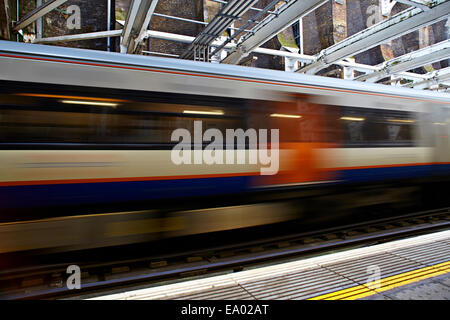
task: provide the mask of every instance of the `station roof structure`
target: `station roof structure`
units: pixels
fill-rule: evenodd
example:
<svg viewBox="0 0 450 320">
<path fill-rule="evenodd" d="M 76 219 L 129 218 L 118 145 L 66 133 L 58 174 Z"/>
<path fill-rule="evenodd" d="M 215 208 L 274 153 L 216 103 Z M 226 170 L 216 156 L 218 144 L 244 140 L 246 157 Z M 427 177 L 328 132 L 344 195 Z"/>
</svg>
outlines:
<svg viewBox="0 0 450 320">
<path fill-rule="evenodd" d="M 123 27 L 118 30 L 109 30 L 71 35 L 64 35 L 47 38 L 37 37 L 31 42 L 38 43 L 50 43 L 101 38 L 120 37 L 120 52 L 124 54 L 135 54 L 139 45 L 146 39 L 151 38 L 186 43 L 188 48 L 179 55 L 158 53 L 180 59 L 191 59 L 215 63 L 238 64 L 250 54 L 255 53 L 285 57 L 285 72 L 296 72 L 310 74 L 316 74 L 332 65 L 343 69 L 343 77 L 355 81 L 376 82 L 385 79 L 382 83 L 429 90 L 450 91 L 450 71 L 448 67 L 422 74 L 410 71 L 416 68 L 432 63 L 450 59 L 450 40 L 446 40 L 394 58 L 377 65 L 371 65 L 353 62 L 352 56 L 440 21 L 448 19 L 446 26 L 450 30 L 450 0 L 400 0 L 396 1 L 380 0 L 381 5 L 392 6 L 397 2 L 407 5 L 407 9 L 384 19 L 326 48 L 314 55 L 307 55 L 297 48 L 268 49 L 261 46 L 284 30 L 329 1 L 339 0 L 280 0 L 266 1 L 266 6 L 261 5 L 260 0 L 212 0 L 221 6 L 216 15 L 207 22 L 166 15 L 154 12 L 159 0 L 131 0 L 125 21 L 118 21 Z M 195 37 L 149 29 L 151 19 L 155 16 L 195 23 L 205 26 Z M 18 32 L 68 0 L 50 0 L 43 3 L 39 0 L 35 9 L 15 23 L 13 30 Z"/>
</svg>

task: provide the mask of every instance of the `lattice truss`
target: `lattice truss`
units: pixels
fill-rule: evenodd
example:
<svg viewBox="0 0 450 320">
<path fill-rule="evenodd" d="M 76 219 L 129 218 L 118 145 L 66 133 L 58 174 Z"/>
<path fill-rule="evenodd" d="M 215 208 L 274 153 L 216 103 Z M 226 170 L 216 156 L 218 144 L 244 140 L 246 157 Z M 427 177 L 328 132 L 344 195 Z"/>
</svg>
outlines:
<svg viewBox="0 0 450 320">
<path fill-rule="evenodd" d="M 266 6 L 262 6 L 259 0 L 210 0 L 220 4 L 221 8 L 209 23 L 157 13 L 155 10 L 158 0 L 132 0 L 122 29 L 47 38 L 40 37 L 38 31 L 33 43 L 49 43 L 100 38 L 120 37 L 120 52 L 130 54 L 135 53 L 140 43 L 148 38 L 152 38 L 180 42 L 188 44 L 187 48 L 181 55 L 161 54 L 183 59 L 191 59 L 216 63 L 239 64 L 252 53 L 264 54 L 284 57 L 285 71 L 314 74 L 332 66 L 342 69 L 344 78 L 356 81 L 375 82 L 421 89 L 449 91 L 450 85 L 450 66 L 424 74 L 407 72 L 413 69 L 450 58 L 450 40 L 446 40 L 406 54 L 373 66 L 354 62 L 353 56 L 417 30 L 448 18 L 446 26 L 450 30 L 450 0 L 400 0 L 396 1 L 380 0 L 382 11 L 391 8 L 397 1 L 409 6 L 406 10 L 385 19 L 323 50 L 315 55 L 304 55 L 302 49 L 284 47 L 280 50 L 269 49 L 260 47 L 281 32 L 295 23 L 301 22 L 303 17 L 329 1 L 339 0 L 273 0 Z M 147 29 L 153 16 L 156 16 L 204 25 L 203 30 L 195 37 Z M 35 9 L 15 23 L 14 30 L 18 32 L 35 21 L 39 21 L 46 14 L 68 0 L 51 0 L 44 2 L 38 0 Z"/>
</svg>

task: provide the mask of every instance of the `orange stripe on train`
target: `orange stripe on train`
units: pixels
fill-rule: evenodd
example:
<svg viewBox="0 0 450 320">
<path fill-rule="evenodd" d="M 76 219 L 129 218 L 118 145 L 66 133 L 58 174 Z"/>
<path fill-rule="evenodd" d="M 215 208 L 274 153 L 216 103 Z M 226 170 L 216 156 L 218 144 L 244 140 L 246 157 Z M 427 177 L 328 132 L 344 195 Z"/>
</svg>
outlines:
<svg viewBox="0 0 450 320">
<path fill-rule="evenodd" d="M 130 182 L 147 181 L 192 179 L 213 178 L 228 177 L 251 176 L 260 176 L 260 172 L 244 172 L 240 173 L 207 174 L 193 175 L 186 175 L 164 176 L 140 177 L 110 178 L 79 179 L 44 180 L 26 181 L 12 181 L 0 182 L 0 186 L 16 186 L 39 185 L 64 184 L 96 183 L 115 182 Z M 329 168 L 324 168 L 319 170 L 328 170 L 333 171 L 367 169 L 373 168 L 396 167 L 414 166 L 427 165 L 450 164 L 450 162 L 429 162 L 425 163 L 417 163 L 397 164 L 387 165 L 365 166 L 351 167 Z"/>
</svg>

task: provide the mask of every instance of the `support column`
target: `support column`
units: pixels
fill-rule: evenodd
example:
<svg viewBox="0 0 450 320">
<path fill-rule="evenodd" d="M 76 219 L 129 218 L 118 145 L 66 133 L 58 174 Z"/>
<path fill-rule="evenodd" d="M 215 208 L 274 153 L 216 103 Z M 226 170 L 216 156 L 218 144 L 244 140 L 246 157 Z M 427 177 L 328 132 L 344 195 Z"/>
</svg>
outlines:
<svg viewBox="0 0 450 320">
<path fill-rule="evenodd" d="M 0 39 L 5 40 L 10 40 L 10 22 L 9 11 L 8 0 L 0 0 Z"/>
</svg>

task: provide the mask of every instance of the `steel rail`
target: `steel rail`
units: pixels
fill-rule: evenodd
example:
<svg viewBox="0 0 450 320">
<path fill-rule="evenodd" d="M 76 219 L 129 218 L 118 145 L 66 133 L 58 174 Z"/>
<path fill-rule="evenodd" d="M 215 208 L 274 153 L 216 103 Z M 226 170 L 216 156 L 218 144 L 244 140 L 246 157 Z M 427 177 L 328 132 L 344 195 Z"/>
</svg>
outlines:
<svg viewBox="0 0 450 320">
<path fill-rule="evenodd" d="M 95 282 L 86 283 L 82 285 L 83 292 L 75 292 L 63 287 L 50 288 L 33 291 L 21 290 L 14 292 L 4 292 L 0 294 L 0 298 L 15 299 L 57 298 L 67 296 L 90 294 L 94 291 L 111 289 L 113 287 L 120 287 L 172 279 L 199 274 L 228 270 L 238 266 L 240 270 L 245 266 L 302 255 L 327 251 L 334 249 L 364 244 L 428 232 L 438 229 L 448 228 L 450 224 L 449 213 L 449 208 L 433 210 L 408 214 L 391 218 L 385 218 L 297 234 L 276 237 L 268 239 L 248 241 L 242 244 L 225 245 L 216 247 L 164 256 L 156 256 L 111 263 L 107 262 L 102 264 L 82 266 L 83 271 L 97 268 L 124 265 L 141 261 L 168 259 L 175 258 L 179 260 L 184 257 L 195 255 L 199 256 L 203 255 L 208 256 L 212 252 L 216 255 L 220 255 L 220 251 L 226 250 L 243 251 L 255 246 L 261 247 L 266 246 L 271 248 L 258 253 L 241 254 L 240 256 L 222 259 L 202 260 L 196 263 L 185 263 L 158 269 L 144 273 L 133 274 L 111 279 L 106 279 Z M 410 226 L 406 226 L 385 230 L 383 226 L 396 223 L 400 224 L 414 219 L 429 218 L 434 216 L 445 216 L 438 221 L 432 221 Z M 319 238 L 334 233 L 344 235 L 339 239 L 319 241 L 310 243 L 292 244 L 313 237 Z M 376 228 L 380 230 L 349 236 L 347 234 L 366 228 Z M 286 247 L 275 249 L 273 247 L 280 243 L 290 242 Z M 41 274 L 58 272 L 58 270 L 47 271 L 41 266 Z M 7 276 L 7 272 L 1 272 L 0 278 Z M 60 268 L 62 266 L 52 266 Z"/>
</svg>

